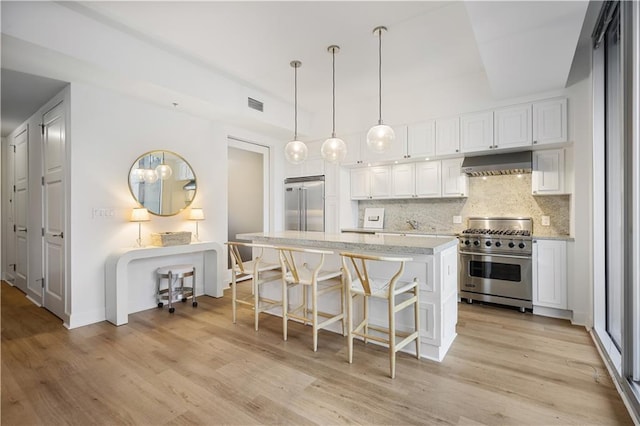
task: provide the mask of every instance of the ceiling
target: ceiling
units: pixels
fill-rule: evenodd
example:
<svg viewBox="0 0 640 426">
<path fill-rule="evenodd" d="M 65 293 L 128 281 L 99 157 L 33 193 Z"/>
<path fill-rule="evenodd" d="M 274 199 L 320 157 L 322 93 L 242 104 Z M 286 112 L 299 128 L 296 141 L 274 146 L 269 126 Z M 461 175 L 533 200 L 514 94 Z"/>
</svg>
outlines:
<svg viewBox="0 0 640 426">
<path fill-rule="evenodd" d="M 414 109 L 429 96 L 429 90 L 472 76 L 484 78 L 495 100 L 560 89 L 566 84 L 588 3 L 583 1 L 522 1 L 504 2 L 420 1 L 358 1 L 352 2 L 330 1 L 238 2 L 91 1 L 62 4 L 103 24 L 117 28 L 250 87 L 256 88 L 286 102 L 293 102 L 293 70 L 289 64 L 294 58 L 303 62 L 298 72 L 298 106 L 311 114 L 326 113 L 331 107 L 331 56 L 327 51 L 328 45 L 337 44 L 342 48 L 336 56 L 336 95 L 341 108 L 365 111 L 377 115 L 378 63 L 378 38 L 371 33 L 375 26 L 384 25 L 389 28 L 382 38 L 383 115 Z M 5 104 L 3 91 L 3 123 L 5 114 Z"/>
</svg>

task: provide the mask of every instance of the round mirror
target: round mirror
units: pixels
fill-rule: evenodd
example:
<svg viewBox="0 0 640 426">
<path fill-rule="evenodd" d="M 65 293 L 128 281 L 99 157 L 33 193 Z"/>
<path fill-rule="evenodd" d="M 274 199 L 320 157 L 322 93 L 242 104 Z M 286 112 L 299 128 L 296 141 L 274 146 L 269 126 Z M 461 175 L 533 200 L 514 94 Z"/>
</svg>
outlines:
<svg viewBox="0 0 640 426">
<path fill-rule="evenodd" d="M 133 164 L 129 173 L 129 187 L 132 195 L 136 201 L 154 215 L 165 216 L 176 215 L 191 204 L 196 195 L 196 178 L 192 168 L 183 157 L 169 151 L 151 151 L 140 156 Z"/>
</svg>

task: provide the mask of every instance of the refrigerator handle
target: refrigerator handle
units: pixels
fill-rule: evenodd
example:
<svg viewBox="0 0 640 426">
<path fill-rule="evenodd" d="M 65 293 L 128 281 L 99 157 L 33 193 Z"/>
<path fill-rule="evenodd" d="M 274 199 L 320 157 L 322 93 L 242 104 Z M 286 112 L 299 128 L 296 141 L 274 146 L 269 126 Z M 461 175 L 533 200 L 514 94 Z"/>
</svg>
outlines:
<svg viewBox="0 0 640 426">
<path fill-rule="evenodd" d="M 303 218 L 302 205 L 301 199 L 302 195 L 302 189 L 300 186 L 298 189 L 297 187 L 298 193 L 298 216 L 299 214 L 298 223 L 298 231 L 300 231 L 304 230 L 304 227 L 302 222 Z"/>
<path fill-rule="evenodd" d="M 301 226 L 303 231 L 307 231 L 307 213 L 308 215 L 307 208 L 307 192 L 305 187 L 303 187 L 299 189 L 301 189 L 302 203 L 302 213 L 303 223 L 301 223 Z"/>
</svg>

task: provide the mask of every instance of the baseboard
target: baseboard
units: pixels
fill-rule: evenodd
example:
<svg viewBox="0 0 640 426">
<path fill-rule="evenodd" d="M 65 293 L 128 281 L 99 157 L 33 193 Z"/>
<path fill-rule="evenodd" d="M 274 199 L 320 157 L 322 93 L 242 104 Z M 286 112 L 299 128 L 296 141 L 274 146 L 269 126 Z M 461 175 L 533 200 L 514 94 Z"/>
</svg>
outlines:
<svg viewBox="0 0 640 426">
<path fill-rule="evenodd" d="M 26 298 L 30 301 L 35 305 L 39 307 L 42 307 L 41 303 L 32 298 L 30 295 L 26 295 Z"/>
<path fill-rule="evenodd" d="M 572 316 L 572 312 L 571 311 L 553 308 L 538 306 L 534 306 L 532 310 L 533 314 L 543 316 L 555 318 L 571 320 Z"/>
<path fill-rule="evenodd" d="M 69 316 L 68 322 L 65 322 L 65 328 L 72 329 L 96 323 L 101 322 L 106 320 L 106 310 L 103 308 L 98 310 L 90 312 L 86 312 L 78 314 L 73 314 Z"/>
</svg>

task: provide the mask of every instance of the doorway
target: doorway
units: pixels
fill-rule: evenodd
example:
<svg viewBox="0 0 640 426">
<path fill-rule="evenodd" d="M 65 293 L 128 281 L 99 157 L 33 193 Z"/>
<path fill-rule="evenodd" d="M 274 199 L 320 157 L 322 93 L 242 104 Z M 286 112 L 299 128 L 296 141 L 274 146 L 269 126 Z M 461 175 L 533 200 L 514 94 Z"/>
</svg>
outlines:
<svg viewBox="0 0 640 426">
<path fill-rule="evenodd" d="M 235 236 L 240 233 L 259 232 L 269 231 L 269 148 L 264 146 L 235 139 L 229 137 L 228 142 L 228 241 L 238 241 Z M 248 261 L 251 257 L 251 250 L 241 250 L 241 258 Z"/>
</svg>

